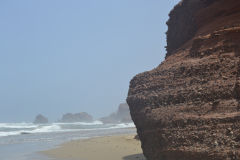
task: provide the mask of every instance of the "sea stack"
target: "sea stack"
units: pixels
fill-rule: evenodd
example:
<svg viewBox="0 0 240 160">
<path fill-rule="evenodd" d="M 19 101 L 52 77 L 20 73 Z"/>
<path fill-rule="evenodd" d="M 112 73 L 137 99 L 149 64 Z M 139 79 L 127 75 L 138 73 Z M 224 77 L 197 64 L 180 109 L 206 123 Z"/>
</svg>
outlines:
<svg viewBox="0 0 240 160">
<path fill-rule="evenodd" d="M 43 124 L 48 123 L 48 119 L 44 116 L 40 114 L 36 116 L 34 122 L 36 124 Z"/>
<path fill-rule="evenodd" d="M 142 147 L 144 154 L 148 160 L 235 160 L 240 159 L 240 0 L 182 0 L 171 12 L 169 16 L 167 36 L 167 52 L 165 60 L 156 68 L 150 71 L 139 74 L 131 80 L 127 101 L 129 105 L 132 118 L 136 126 L 139 137 L 142 143 Z"/>
<path fill-rule="evenodd" d="M 130 113 L 129 107 L 127 103 L 121 103 L 118 108 L 117 112 L 115 112 L 111 114 L 108 116 L 100 118 L 100 122 L 101 121 L 104 123 L 131 123 L 132 121 Z"/>
<path fill-rule="evenodd" d="M 73 113 L 75 114 L 70 113 L 64 114 L 62 117 L 61 122 L 69 123 L 76 122 L 93 122 L 93 117 L 87 113 L 86 112 L 82 112 L 80 113 Z"/>
</svg>

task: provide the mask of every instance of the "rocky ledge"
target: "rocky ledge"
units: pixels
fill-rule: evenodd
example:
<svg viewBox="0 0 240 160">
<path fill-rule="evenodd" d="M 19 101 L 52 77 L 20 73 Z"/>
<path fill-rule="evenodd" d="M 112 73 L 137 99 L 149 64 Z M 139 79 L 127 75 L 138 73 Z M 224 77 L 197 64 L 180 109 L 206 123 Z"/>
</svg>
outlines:
<svg viewBox="0 0 240 160">
<path fill-rule="evenodd" d="M 144 154 L 148 160 L 230 160 L 236 160 L 240 159 L 240 1 L 236 0 L 183 0 L 171 11 L 168 23 L 169 28 L 167 34 L 167 53 L 165 61 L 161 63 L 158 67 L 150 71 L 142 73 L 134 77 L 131 81 L 127 101 L 129 105 L 132 118 L 136 126 L 139 137 L 142 143 L 142 147 Z"/>
</svg>

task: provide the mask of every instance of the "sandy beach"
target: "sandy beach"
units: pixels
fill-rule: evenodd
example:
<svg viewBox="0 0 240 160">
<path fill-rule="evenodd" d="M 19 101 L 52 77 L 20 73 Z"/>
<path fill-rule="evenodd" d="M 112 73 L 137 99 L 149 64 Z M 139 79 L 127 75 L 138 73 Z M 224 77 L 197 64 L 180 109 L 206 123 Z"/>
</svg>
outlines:
<svg viewBox="0 0 240 160">
<path fill-rule="evenodd" d="M 140 141 L 134 139 L 134 135 L 133 134 L 129 135 L 130 134 L 126 135 L 110 136 L 94 138 L 82 140 L 76 140 L 68 142 L 63 144 L 57 148 L 46 151 L 41 152 L 50 157 L 58 159 L 75 160 L 145 160 L 145 159 L 142 153 L 141 145 Z"/>
</svg>

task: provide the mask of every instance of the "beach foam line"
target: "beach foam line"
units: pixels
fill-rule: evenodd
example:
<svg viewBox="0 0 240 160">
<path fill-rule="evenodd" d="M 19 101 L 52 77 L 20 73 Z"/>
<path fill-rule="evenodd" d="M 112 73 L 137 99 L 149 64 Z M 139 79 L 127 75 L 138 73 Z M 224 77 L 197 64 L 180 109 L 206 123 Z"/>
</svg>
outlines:
<svg viewBox="0 0 240 160">
<path fill-rule="evenodd" d="M 14 128 L 18 129 L 25 128 L 36 128 L 39 126 L 32 123 L 0 123 L 0 128 L 10 128 L 14 129 Z"/>
<path fill-rule="evenodd" d="M 116 129 L 127 128 L 131 128 L 135 127 L 134 123 L 130 123 L 110 124 L 103 124 L 103 123 L 99 121 L 95 121 L 94 123 L 85 123 L 81 122 L 75 123 L 55 123 L 43 125 L 32 125 L 30 122 L 28 127 L 26 124 L 17 125 L 10 124 L 12 125 L 7 124 L 3 125 L 2 123 L 2 129 L 0 132 L 0 137 L 8 136 L 12 136 L 24 134 L 32 134 L 43 133 L 62 132 L 72 132 L 83 131 L 102 130 Z M 83 128 L 77 128 L 77 126 L 81 126 L 82 127 L 87 126 L 89 127 Z M 65 125 L 69 126 L 68 125 L 72 127 L 70 128 L 63 128 L 67 126 Z M 4 129 L 5 127 L 9 129 L 5 130 Z M 11 130 L 15 128 L 16 130 Z M 9 128 L 12 128 L 10 131 Z M 76 128 L 73 127 L 76 126 Z M 92 129 L 91 127 L 92 125 Z M 1 126 L 0 128 L 1 130 Z"/>
<path fill-rule="evenodd" d="M 65 125 L 69 125 L 67 124 L 72 125 L 87 125 L 85 126 L 92 125 L 101 125 L 104 123 L 101 121 L 96 121 L 92 122 L 78 122 L 68 123 L 60 122 L 54 123 L 52 124 Z"/>
</svg>

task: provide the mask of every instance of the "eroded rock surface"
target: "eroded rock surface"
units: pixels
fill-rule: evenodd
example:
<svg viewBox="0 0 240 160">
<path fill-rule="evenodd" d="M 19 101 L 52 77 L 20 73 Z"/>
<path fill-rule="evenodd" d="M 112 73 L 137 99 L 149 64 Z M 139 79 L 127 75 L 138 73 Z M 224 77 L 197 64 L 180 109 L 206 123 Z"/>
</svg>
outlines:
<svg viewBox="0 0 240 160">
<path fill-rule="evenodd" d="M 130 107 L 131 115 L 136 126 L 139 137 L 142 143 L 143 151 L 148 160 L 228 160 L 240 160 L 240 1 L 236 0 L 183 0 L 170 14 L 168 35 L 168 52 L 165 61 L 160 64 L 157 68 L 150 71 L 142 73 L 134 77 L 131 82 L 127 101 Z"/>
</svg>

